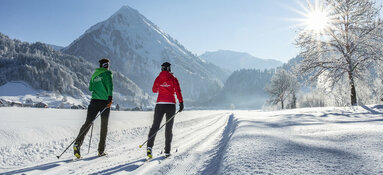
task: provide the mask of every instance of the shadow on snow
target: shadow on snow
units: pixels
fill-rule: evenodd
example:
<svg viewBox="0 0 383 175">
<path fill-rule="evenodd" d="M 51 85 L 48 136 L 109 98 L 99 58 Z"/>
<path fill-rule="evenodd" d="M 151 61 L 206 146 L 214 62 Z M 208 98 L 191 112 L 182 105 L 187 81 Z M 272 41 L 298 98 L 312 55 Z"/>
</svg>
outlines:
<svg viewBox="0 0 383 175">
<path fill-rule="evenodd" d="M 143 159 L 141 159 L 131 162 L 121 165 L 111 168 L 94 173 L 90 174 L 92 175 L 101 174 L 112 174 L 123 171 L 130 172 L 135 170 L 141 166 L 146 160 L 144 157 Z M 161 160 L 165 158 L 163 157 L 159 157 L 149 161 Z M 142 162 L 142 164 L 136 164 L 140 162 Z"/>
<path fill-rule="evenodd" d="M 4 174 L 17 174 L 24 173 L 37 170 L 43 171 L 51 169 L 59 166 L 63 163 L 67 163 L 76 162 L 72 159 L 66 159 L 68 160 L 57 161 L 40 165 L 35 166 L 21 169 L 11 171 L 7 172 L 4 172 Z M 94 159 L 98 157 L 99 156 L 92 156 L 94 157 L 84 158 L 76 161 L 89 161 Z"/>
<path fill-rule="evenodd" d="M 223 158 L 223 154 L 226 150 L 228 144 L 231 138 L 237 127 L 237 119 L 234 119 L 234 114 L 231 114 L 229 117 L 228 121 L 222 135 L 222 137 L 218 144 L 217 148 L 215 153 L 213 153 L 213 157 L 212 158 L 202 172 L 199 173 L 205 175 L 215 174 L 219 174 L 220 166 L 221 168 Z"/>
</svg>

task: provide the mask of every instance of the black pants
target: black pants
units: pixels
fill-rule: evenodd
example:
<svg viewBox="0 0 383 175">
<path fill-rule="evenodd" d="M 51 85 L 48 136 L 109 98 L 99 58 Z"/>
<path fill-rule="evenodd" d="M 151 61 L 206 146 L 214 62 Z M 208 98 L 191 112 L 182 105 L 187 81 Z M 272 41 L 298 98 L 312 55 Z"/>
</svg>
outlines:
<svg viewBox="0 0 383 175">
<path fill-rule="evenodd" d="M 154 118 L 152 126 L 149 133 L 148 138 L 154 134 L 156 133 L 156 132 L 159 128 L 164 115 L 165 113 L 166 115 L 166 121 L 168 121 L 175 113 L 176 108 L 175 104 L 157 104 L 155 108 Z M 172 137 L 173 137 L 172 130 L 174 122 L 174 118 L 166 124 L 165 135 L 165 153 L 170 153 Z M 148 141 L 147 146 L 152 148 L 154 144 L 155 139 L 155 135 Z"/>
<path fill-rule="evenodd" d="M 83 143 L 85 136 L 91 127 L 92 126 L 90 126 L 95 119 L 96 115 L 104 109 L 107 105 L 107 101 L 105 100 L 98 100 L 92 99 L 88 107 L 87 115 L 85 123 L 83 124 L 81 128 L 77 139 L 75 143 L 79 145 L 80 146 L 80 148 Z M 108 107 L 101 115 L 101 127 L 100 138 L 98 147 L 98 151 L 99 153 L 103 153 L 105 149 L 105 142 L 107 134 L 108 121 L 109 117 L 110 110 Z M 79 134 L 84 133 L 81 135 Z"/>
</svg>

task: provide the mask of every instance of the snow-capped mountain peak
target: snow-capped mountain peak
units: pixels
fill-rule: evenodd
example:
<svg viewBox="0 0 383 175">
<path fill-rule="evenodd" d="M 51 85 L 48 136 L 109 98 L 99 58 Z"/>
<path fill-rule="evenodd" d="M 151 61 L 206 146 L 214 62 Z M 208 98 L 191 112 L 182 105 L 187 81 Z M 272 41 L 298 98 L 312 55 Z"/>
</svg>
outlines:
<svg viewBox="0 0 383 175">
<path fill-rule="evenodd" d="M 211 89 L 216 89 L 223 86 L 223 81 L 228 75 L 216 66 L 204 62 L 182 46 L 179 42 L 171 37 L 163 31 L 156 25 L 142 15 L 136 10 L 128 6 L 123 6 L 108 19 L 93 26 L 70 45 L 63 50 L 64 53 L 80 56 L 95 64 L 102 57 L 108 57 L 111 61 L 111 68 L 116 71 L 120 72 L 131 79 L 143 89 L 147 92 L 151 92 L 151 87 L 154 80 L 160 70 L 160 66 L 163 62 L 167 61 L 172 63 L 175 75 L 189 81 L 180 80 L 181 86 L 186 87 L 183 91 L 186 98 L 195 100 L 205 95 L 200 94 L 211 93 Z M 203 84 L 207 86 L 196 87 L 191 85 L 194 84 Z"/>
</svg>

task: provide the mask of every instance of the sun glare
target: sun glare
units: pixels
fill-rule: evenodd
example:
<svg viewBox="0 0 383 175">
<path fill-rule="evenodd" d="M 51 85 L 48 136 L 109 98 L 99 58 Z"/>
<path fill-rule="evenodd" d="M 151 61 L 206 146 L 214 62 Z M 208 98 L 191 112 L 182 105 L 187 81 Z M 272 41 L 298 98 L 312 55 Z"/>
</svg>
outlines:
<svg viewBox="0 0 383 175">
<path fill-rule="evenodd" d="M 321 32 L 328 28 L 330 24 L 330 20 L 328 16 L 325 11 L 321 11 L 320 9 L 313 9 L 313 11 L 310 11 L 307 15 L 305 21 L 306 25 L 306 29 L 311 30 L 317 32 Z"/>
<path fill-rule="evenodd" d="M 300 3 L 298 4 L 303 8 L 300 10 L 293 10 L 302 16 L 302 18 L 296 20 L 300 22 L 300 23 L 296 25 L 301 26 L 303 26 L 305 30 L 312 31 L 312 34 L 316 34 L 318 35 L 324 32 L 332 27 L 334 21 L 332 20 L 335 19 L 331 15 L 331 9 L 327 6 L 324 4 L 322 0 L 307 0 L 305 5 Z"/>
</svg>

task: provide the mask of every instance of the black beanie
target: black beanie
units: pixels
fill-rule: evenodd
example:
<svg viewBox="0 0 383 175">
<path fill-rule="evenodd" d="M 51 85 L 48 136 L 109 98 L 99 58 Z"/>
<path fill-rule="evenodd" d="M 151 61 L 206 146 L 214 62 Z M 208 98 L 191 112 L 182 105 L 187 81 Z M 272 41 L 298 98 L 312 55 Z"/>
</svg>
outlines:
<svg viewBox="0 0 383 175">
<path fill-rule="evenodd" d="M 100 67 L 107 68 L 109 67 L 109 59 L 105 58 L 103 58 L 99 60 L 100 66 Z"/>
<path fill-rule="evenodd" d="M 164 71 L 172 72 L 171 71 L 171 67 L 170 69 L 171 64 L 168 62 L 164 62 L 161 66 L 161 70 Z"/>
</svg>

